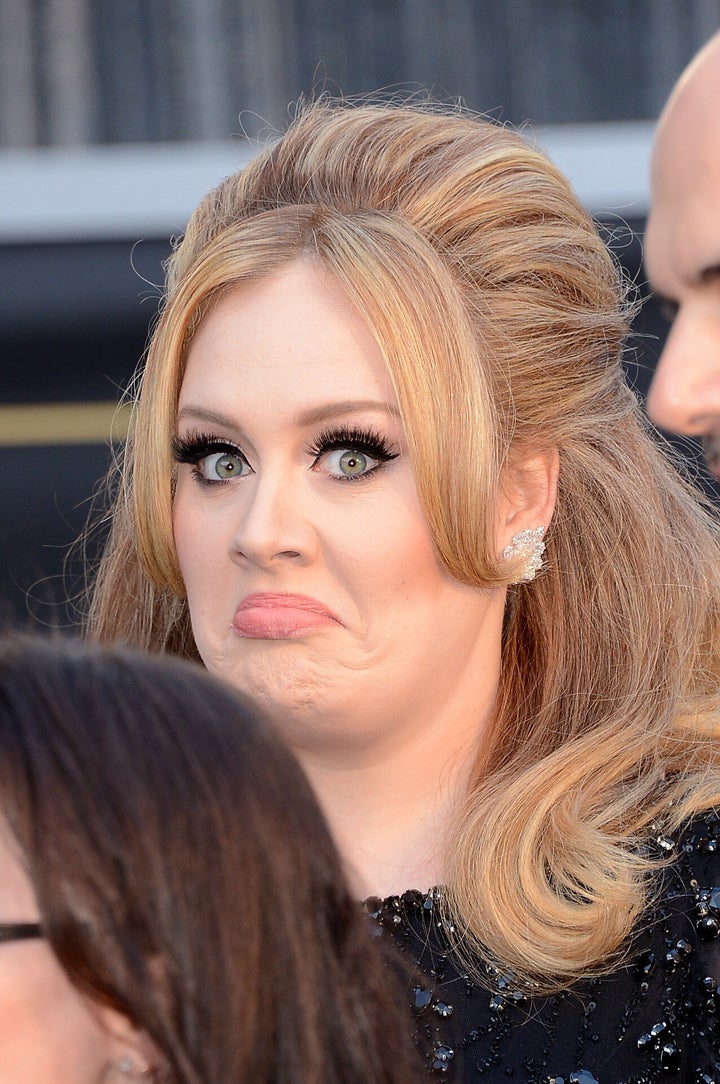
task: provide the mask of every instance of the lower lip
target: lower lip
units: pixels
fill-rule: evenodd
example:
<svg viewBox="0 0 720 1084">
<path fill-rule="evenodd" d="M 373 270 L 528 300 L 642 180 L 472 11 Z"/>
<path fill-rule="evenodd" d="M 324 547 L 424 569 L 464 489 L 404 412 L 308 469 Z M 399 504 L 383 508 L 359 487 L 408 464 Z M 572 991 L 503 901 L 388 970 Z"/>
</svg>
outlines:
<svg viewBox="0 0 720 1084">
<path fill-rule="evenodd" d="M 237 612 L 232 623 L 234 631 L 243 638 L 269 640 L 287 639 L 301 636 L 305 633 L 336 623 L 328 614 L 291 607 L 267 607 L 257 606 Z"/>
</svg>

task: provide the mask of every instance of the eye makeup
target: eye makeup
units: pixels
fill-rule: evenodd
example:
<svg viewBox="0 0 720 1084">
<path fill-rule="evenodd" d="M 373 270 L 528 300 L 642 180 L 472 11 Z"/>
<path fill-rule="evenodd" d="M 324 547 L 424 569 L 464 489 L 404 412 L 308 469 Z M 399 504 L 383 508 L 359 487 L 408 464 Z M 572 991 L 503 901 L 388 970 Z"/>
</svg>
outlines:
<svg viewBox="0 0 720 1084">
<path fill-rule="evenodd" d="M 250 473 L 250 466 L 242 450 L 236 445 L 214 434 L 192 431 L 183 437 L 175 436 L 172 440 L 172 456 L 175 462 L 193 466 L 193 475 L 200 484 L 207 486 L 223 484 Z M 214 478 L 207 473 L 211 468 L 207 465 L 212 461 L 216 472 Z"/>
<path fill-rule="evenodd" d="M 314 457 L 313 469 L 318 469 L 323 458 L 329 461 L 333 452 L 344 452 L 338 461 L 338 473 L 329 471 L 332 477 L 347 482 L 360 482 L 368 479 L 389 462 L 398 457 L 398 452 L 394 451 L 385 437 L 374 428 L 344 425 L 337 427 L 323 429 L 312 442 L 307 445 L 308 453 Z M 342 469 L 348 467 L 352 462 L 353 470 Z M 368 467 L 368 460 L 374 465 Z"/>
<path fill-rule="evenodd" d="M 172 456 L 175 462 L 195 465 L 202 459 L 210 454 L 219 452 L 235 455 L 245 459 L 244 455 L 239 447 L 214 434 L 193 431 L 183 437 L 175 435 L 172 440 Z"/>
<path fill-rule="evenodd" d="M 311 469 L 320 471 L 324 466 L 331 478 L 344 482 L 360 482 L 368 479 L 399 454 L 378 430 L 365 426 L 342 425 L 324 428 L 305 446 L 307 454 L 313 458 Z M 172 455 L 175 462 L 192 466 L 194 475 L 201 484 L 210 485 L 227 482 L 251 472 L 247 458 L 239 446 L 213 433 L 193 431 L 184 436 L 175 436 L 172 441 Z M 210 470 L 217 472 L 211 477 Z M 332 453 L 343 453 L 340 457 Z"/>
</svg>

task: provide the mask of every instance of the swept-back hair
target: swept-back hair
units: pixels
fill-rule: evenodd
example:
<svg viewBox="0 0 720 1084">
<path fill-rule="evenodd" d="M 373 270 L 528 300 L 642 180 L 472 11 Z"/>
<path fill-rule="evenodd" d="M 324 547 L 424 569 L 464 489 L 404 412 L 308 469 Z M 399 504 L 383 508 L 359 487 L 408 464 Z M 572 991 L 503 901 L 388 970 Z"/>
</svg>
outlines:
<svg viewBox="0 0 720 1084">
<path fill-rule="evenodd" d="M 480 587 L 510 584 L 518 570 L 495 553 L 493 517 L 506 466 L 538 450 L 559 449 L 560 473 L 556 514 L 547 536 L 547 567 L 535 582 L 509 587 L 499 694 L 466 803 L 458 818 L 447 869 L 448 899 L 473 948 L 551 986 L 610 963 L 646 902 L 646 866 L 633 849 L 654 818 L 673 820 L 718 800 L 718 616 L 720 553 L 717 525 L 654 442 L 622 374 L 621 355 L 632 309 L 621 274 L 565 178 L 547 158 L 514 132 L 457 110 L 376 104 L 353 106 L 322 100 L 302 107 L 283 137 L 203 199 L 169 265 L 166 302 L 151 343 L 108 546 L 98 578 L 88 629 L 98 639 L 121 637 L 185 654 L 196 653 L 172 536 L 173 473 L 170 442 L 189 343 L 204 316 L 222 292 L 299 260 L 312 260 L 337 277 L 375 335 L 396 388 L 419 494 L 440 560 L 453 578 Z"/>
<path fill-rule="evenodd" d="M 134 652 L 14 638 L 0 640 L 0 810 L 19 846 L 37 898 L 44 934 L 71 981 L 91 998 L 117 1009 L 148 1035 L 161 1057 L 158 1079 L 169 1084 L 323 1084 L 327 1081 L 407 1083 L 418 1076 L 409 1043 L 410 1023 L 394 985 L 395 971 L 385 966 L 356 901 L 346 889 L 338 856 L 308 783 L 290 753 L 233 693 L 193 664 Z"/>
</svg>

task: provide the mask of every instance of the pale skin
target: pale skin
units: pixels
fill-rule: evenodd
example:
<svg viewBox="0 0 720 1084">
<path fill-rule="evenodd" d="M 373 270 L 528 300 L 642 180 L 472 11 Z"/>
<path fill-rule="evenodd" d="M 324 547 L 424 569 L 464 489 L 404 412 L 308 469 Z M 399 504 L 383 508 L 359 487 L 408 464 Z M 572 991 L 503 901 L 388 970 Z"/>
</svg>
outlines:
<svg viewBox="0 0 720 1084">
<path fill-rule="evenodd" d="M 656 424 L 669 431 L 705 439 L 710 467 L 720 476 L 720 109 L 720 35 L 716 35 L 689 67 L 677 85 L 661 117 L 657 130 L 652 159 L 652 203 L 645 239 L 645 263 L 653 289 L 667 301 L 673 323 L 650 390 L 647 409 Z"/>
<path fill-rule="evenodd" d="M 497 688 L 505 590 L 472 588 L 451 579 L 437 558 L 418 498 L 393 385 L 373 335 L 338 284 L 312 263 L 297 263 L 268 278 L 229 290 L 205 319 L 191 345 L 179 403 L 180 456 L 174 511 L 175 540 L 198 648 L 207 668 L 245 690 L 270 715 L 300 759 L 318 795 L 359 895 L 427 888 L 443 880 L 443 831 L 466 783 Z M 499 551 L 516 531 L 550 522 L 555 492 L 557 456 L 547 453 L 518 466 L 496 518 Z M 329 617 L 308 630 L 295 608 L 276 637 L 275 612 L 250 606 L 248 621 L 257 619 L 260 635 L 244 628 L 243 600 L 299 596 L 317 601 Z"/>
<path fill-rule="evenodd" d="M 110 1009 L 93 1003 L 72 984 L 45 939 L 35 939 L 0 942 L 0 1080 L 5 1084 L 86 1084 L 105 1084 L 130 1078 L 117 1070 L 119 1060 L 130 1057 L 137 1068 L 147 1068 L 148 1062 L 142 1041 L 126 1019 Z M 19 851 L 7 827 L 0 817 L 0 923 L 37 922 L 40 918 L 33 890 Z"/>
</svg>

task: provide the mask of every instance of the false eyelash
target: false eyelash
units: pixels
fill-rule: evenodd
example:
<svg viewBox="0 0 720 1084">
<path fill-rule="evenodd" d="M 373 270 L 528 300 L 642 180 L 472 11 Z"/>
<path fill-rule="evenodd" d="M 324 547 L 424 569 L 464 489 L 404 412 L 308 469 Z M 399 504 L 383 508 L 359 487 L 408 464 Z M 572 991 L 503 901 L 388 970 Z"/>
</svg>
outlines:
<svg viewBox="0 0 720 1084">
<path fill-rule="evenodd" d="M 196 465 L 205 457 L 216 452 L 222 452 L 237 455 L 244 459 L 244 455 L 239 447 L 213 434 L 197 432 L 191 432 L 186 437 L 174 436 L 171 442 L 172 456 L 175 462 Z"/>
<path fill-rule="evenodd" d="M 346 449 L 359 451 L 383 463 L 388 462 L 398 457 L 398 453 L 393 451 L 387 440 L 376 430 L 364 427 L 356 427 L 343 426 L 335 428 L 329 428 L 322 430 L 307 448 L 309 454 L 313 455 L 316 459 L 328 452 L 340 449 Z"/>
</svg>

